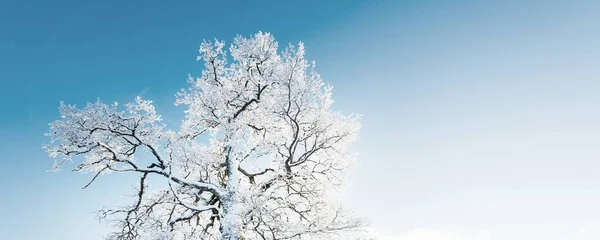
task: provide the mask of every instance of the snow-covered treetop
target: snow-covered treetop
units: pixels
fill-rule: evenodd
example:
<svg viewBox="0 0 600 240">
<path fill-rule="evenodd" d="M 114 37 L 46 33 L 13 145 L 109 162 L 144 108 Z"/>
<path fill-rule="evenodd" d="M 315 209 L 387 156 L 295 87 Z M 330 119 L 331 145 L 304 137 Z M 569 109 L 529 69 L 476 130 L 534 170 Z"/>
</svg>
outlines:
<svg viewBox="0 0 600 240">
<path fill-rule="evenodd" d="M 200 78 L 189 77 L 190 88 L 177 93 L 175 104 L 187 107 L 180 129 L 167 129 L 150 101 L 139 98 L 121 108 L 116 104 L 107 104 L 97 101 L 82 108 L 61 103 L 59 109 L 62 118 L 50 124 L 50 142 L 45 147 L 50 156 L 56 159 L 53 169 L 58 169 L 75 156 L 84 156 L 73 170 L 94 173 L 90 185 L 97 177 L 107 172 L 129 172 L 141 174 L 135 203 L 122 209 L 101 211 L 103 217 L 113 216 L 117 223 L 117 231 L 109 237 L 116 239 L 185 239 L 192 237 L 203 239 L 348 239 L 348 232 L 363 226 L 361 221 L 350 216 L 331 195 L 344 181 L 345 174 L 353 159 L 348 147 L 356 139 L 360 126 L 360 115 L 345 115 L 332 109 L 332 87 L 324 83 L 315 69 L 315 64 L 306 61 L 304 44 L 290 45 L 280 52 L 277 43 L 271 34 L 260 32 L 249 38 L 237 36 L 227 51 L 223 41 L 203 41 L 198 59 L 205 64 Z M 150 176 L 166 179 L 168 187 L 149 191 L 146 180 Z M 147 151 L 148 155 L 139 155 L 139 151 Z"/>
</svg>

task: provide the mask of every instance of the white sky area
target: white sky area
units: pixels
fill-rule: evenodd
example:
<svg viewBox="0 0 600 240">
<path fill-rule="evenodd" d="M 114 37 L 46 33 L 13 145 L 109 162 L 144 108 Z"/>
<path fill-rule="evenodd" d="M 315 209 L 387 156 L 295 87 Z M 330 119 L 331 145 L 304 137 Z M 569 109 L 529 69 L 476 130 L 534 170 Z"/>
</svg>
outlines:
<svg viewBox="0 0 600 240">
<path fill-rule="evenodd" d="M 344 24 L 358 26 L 352 29 L 339 27 L 326 39 L 337 44 L 318 50 L 318 64 L 325 79 L 335 82 L 334 97 L 344 110 L 362 112 L 364 117 L 361 141 L 357 145 L 361 161 L 352 178 L 347 199 L 356 210 L 370 219 L 375 230 L 383 240 L 527 240 L 600 239 L 600 177 L 599 173 L 600 107 L 600 48 L 598 44 L 600 29 L 593 25 L 598 21 L 598 3 L 577 1 L 569 3 L 523 1 L 507 3 L 455 4 L 441 3 L 425 10 L 402 5 L 382 7 Z M 313 52 L 318 43 L 309 43 L 306 48 Z"/>
</svg>

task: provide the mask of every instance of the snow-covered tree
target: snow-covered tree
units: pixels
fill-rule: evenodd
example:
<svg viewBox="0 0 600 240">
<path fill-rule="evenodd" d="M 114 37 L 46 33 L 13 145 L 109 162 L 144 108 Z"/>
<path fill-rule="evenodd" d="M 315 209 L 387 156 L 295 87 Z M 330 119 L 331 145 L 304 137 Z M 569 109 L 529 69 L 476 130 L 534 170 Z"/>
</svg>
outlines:
<svg viewBox="0 0 600 240">
<path fill-rule="evenodd" d="M 61 103 L 59 108 L 61 119 L 50 124 L 50 143 L 44 146 L 50 156 L 55 159 L 54 170 L 77 159 L 74 171 L 93 173 L 92 179 L 84 188 L 89 186 L 101 175 L 111 172 L 126 172 L 140 176 L 133 204 L 125 207 L 100 211 L 101 217 L 116 221 L 116 230 L 108 239 L 223 239 L 227 240 L 258 239 L 348 239 L 364 226 L 361 220 L 352 216 L 339 204 L 336 194 L 353 159 L 347 147 L 356 139 L 360 124 L 358 115 L 345 115 L 332 109 L 332 87 L 324 83 L 314 69 L 315 65 L 305 59 L 303 44 L 291 45 L 278 53 L 278 44 L 271 34 L 260 32 L 249 38 L 237 36 L 227 52 L 223 41 L 203 41 L 198 59 L 205 64 L 200 78 L 189 77 L 190 88 L 177 93 L 176 105 L 185 105 L 185 118 L 177 131 L 168 129 L 150 101 L 139 98 L 121 108 L 117 104 L 89 103 L 83 108 Z M 164 183 L 149 187 L 149 178 L 163 179 Z"/>
</svg>

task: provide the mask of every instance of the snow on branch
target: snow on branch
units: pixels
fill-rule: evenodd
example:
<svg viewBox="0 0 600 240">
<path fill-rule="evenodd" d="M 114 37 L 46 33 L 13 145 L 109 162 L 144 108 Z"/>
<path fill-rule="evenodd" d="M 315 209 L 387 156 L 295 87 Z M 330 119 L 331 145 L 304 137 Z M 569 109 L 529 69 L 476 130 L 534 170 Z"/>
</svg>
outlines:
<svg viewBox="0 0 600 240">
<path fill-rule="evenodd" d="M 306 61 L 304 44 L 289 45 L 281 51 L 273 34 L 260 32 L 250 37 L 237 36 L 227 49 L 224 41 L 203 41 L 200 46 L 198 60 L 204 63 L 200 77 L 188 77 L 189 87 L 177 93 L 175 104 L 185 108 L 185 117 L 179 129 L 167 129 L 152 102 L 139 97 L 121 107 L 117 104 L 106 104 L 98 100 L 81 108 L 61 102 L 59 107 L 60 119 L 51 123 L 47 135 L 51 141 L 43 147 L 55 161 L 52 169 L 56 170 L 74 163 L 73 171 L 93 173 L 93 178 L 82 188 L 87 188 L 102 175 L 112 172 L 137 175 L 139 177 L 132 205 L 99 211 L 101 218 L 115 222 L 115 231 L 108 239 L 221 239 L 225 240 L 326 239 L 348 239 L 356 231 L 365 226 L 365 222 L 355 217 L 337 202 L 337 194 L 354 160 L 350 145 L 357 140 L 360 127 L 360 114 L 346 114 L 333 110 L 332 87 L 324 82 L 316 71 L 314 62 Z M 150 178 L 163 181 L 150 187 Z"/>
</svg>

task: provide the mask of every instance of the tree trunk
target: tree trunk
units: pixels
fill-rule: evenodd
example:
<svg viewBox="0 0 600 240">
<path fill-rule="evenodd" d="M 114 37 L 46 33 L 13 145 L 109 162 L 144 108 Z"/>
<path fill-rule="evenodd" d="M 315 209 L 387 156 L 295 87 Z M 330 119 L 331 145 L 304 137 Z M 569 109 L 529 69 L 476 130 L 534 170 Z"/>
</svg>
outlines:
<svg viewBox="0 0 600 240">
<path fill-rule="evenodd" d="M 242 231 L 242 221 L 239 206 L 238 188 L 240 176 L 240 174 L 237 169 L 239 164 L 235 158 L 231 157 L 231 148 L 230 146 L 226 148 L 227 184 L 226 189 L 227 191 L 226 196 L 222 197 L 223 210 L 222 229 L 221 236 L 222 234 L 222 240 L 243 240 Z"/>
<path fill-rule="evenodd" d="M 221 235 L 223 240 L 243 240 L 241 228 L 241 219 L 239 215 L 237 207 L 238 207 L 234 197 L 232 196 L 236 194 L 229 194 L 228 199 L 223 201 L 223 218 L 221 222 L 222 226 Z"/>
</svg>

